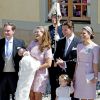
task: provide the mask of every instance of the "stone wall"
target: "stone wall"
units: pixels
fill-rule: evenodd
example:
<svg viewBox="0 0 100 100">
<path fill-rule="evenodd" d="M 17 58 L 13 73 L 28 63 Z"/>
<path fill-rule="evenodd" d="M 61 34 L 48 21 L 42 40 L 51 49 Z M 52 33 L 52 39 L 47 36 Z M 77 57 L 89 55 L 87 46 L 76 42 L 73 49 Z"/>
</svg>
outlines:
<svg viewBox="0 0 100 100">
<path fill-rule="evenodd" d="M 32 30 L 27 30 L 17 29 L 15 35 L 16 38 L 19 38 L 24 40 L 27 46 L 31 41 L 32 41 L 34 37 L 33 36 Z"/>
<path fill-rule="evenodd" d="M 20 29 L 16 29 L 16 31 L 14 35 L 16 38 L 23 39 L 25 42 L 27 46 L 33 38 L 32 30 L 28 30 Z M 2 30 L 1 28 L 0 31 L 0 38 L 3 37 Z"/>
</svg>

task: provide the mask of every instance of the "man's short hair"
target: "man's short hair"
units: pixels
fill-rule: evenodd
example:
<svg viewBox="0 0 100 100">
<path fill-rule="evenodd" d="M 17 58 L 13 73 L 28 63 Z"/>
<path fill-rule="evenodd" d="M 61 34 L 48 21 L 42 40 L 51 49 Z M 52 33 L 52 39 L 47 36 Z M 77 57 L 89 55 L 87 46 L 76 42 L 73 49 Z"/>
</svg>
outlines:
<svg viewBox="0 0 100 100">
<path fill-rule="evenodd" d="M 8 26 L 12 26 L 12 28 L 13 32 L 16 28 L 16 26 L 12 23 L 8 22 L 4 24 L 4 27 Z"/>
</svg>

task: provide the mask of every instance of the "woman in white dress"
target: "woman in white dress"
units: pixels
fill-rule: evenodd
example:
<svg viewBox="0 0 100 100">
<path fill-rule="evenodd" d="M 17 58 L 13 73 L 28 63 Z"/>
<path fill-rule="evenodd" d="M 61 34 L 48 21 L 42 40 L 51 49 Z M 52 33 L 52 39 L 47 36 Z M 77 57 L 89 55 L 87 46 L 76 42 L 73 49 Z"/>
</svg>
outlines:
<svg viewBox="0 0 100 100">
<path fill-rule="evenodd" d="M 60 86 L 56 89 L 56 100 L 71 100 L 70 94 L 74 92 L 73 85 L 69 77 L 67 76 L 69 75 L 63 74 L 59 76 L 59 82 Z M 71 83 L 71 86 L 68 85 Z"/>
</svg>

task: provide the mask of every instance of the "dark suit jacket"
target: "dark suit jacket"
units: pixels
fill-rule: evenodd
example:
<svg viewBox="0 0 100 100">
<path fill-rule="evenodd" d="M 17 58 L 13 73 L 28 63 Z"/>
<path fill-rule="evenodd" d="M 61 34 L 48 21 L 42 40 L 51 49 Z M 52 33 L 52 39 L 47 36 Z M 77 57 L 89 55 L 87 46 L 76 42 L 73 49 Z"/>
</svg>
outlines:
<svg viewBox="0 0 100 100">
<path fill-rule="evenodd" d="M 67 51 L 67 53 L 65 57 L 64 58 L 64 53 L 66 41 L 66 38 L 63 38 L 58 41 L 57 44 L 56 53 L 55 51 L 54 58 L 56 62 L 56 59 L 60 57 L 62 59 L 65 61 L 66 61 L 67 69 L 66 67 L 66 72 L 65 71 L 61 71 L 66 73 L 68 74 L 70 78 L 73 78 L 74 73 L 75 69 L 77 55 L 77 51 L 74 49 L 78 46 L 77 45 L 80 41 L 75 35 Z"/>
<path fill-rule="evenodd" d="M 21 56 L 18 55 L 18 47 L 20 47 L 25 48 L 25 44 L 23 40 L 21 40 L 14 38 L 13 43 L 13 54 L 12 52 L 14 64 L 15 72 L 18 72 L 19 70 L 19 61 L 21 60 Z M 5 66 L 5 38 L 1 39 L 0 40 L 0 72 L 3 72 L 4 64 Z"/>
<path fill-rule="evenodd" d="M 56 46 L 52 46 L 55 44 L 54 35 L 55 37 L 55 27 L 52 25 L 50 25 L 49 28 L 49 30 L 51 38 L 52 51 L 54 54 L 54 47 Z M 57 32 L 58 32 L 60 38 L 63 37 L 62 29 L 62 25 L 58 26 Z"/>
<path fill-rule="evenodd" d="M 53 39 L 54 38 L 55 28 L 53 25 L 50 25 L 49 28 L 51 39 Z M 57 30 L 60 37 L 61 38 L 63 36 L 62 31 L 62 25 L 60 25 L 59 27 L 58 25 L 58 30 Z"/>
</svg>

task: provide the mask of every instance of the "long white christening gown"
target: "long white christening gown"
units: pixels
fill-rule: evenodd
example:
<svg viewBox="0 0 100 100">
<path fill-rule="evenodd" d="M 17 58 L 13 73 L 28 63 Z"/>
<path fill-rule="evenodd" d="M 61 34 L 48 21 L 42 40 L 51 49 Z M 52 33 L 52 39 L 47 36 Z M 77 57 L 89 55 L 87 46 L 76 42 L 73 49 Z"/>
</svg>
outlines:
<svg viewBox="0 0 100 100">
<path fill-rule="evenodd" d="M 34 77 L 36 70 L 38 70 L 40 65 L 40 62 L 34 58 L 29 54 L 29 55 L 24 56 L 21 60 L 19 64 L 20 65 L 20 69 L 18 75 L 19 75 L 19 79 L 17 84 L 17 88 L 15 94 L 15 100 L 29 100 L 29 95 L 31 87 Z"/>
</svg>

